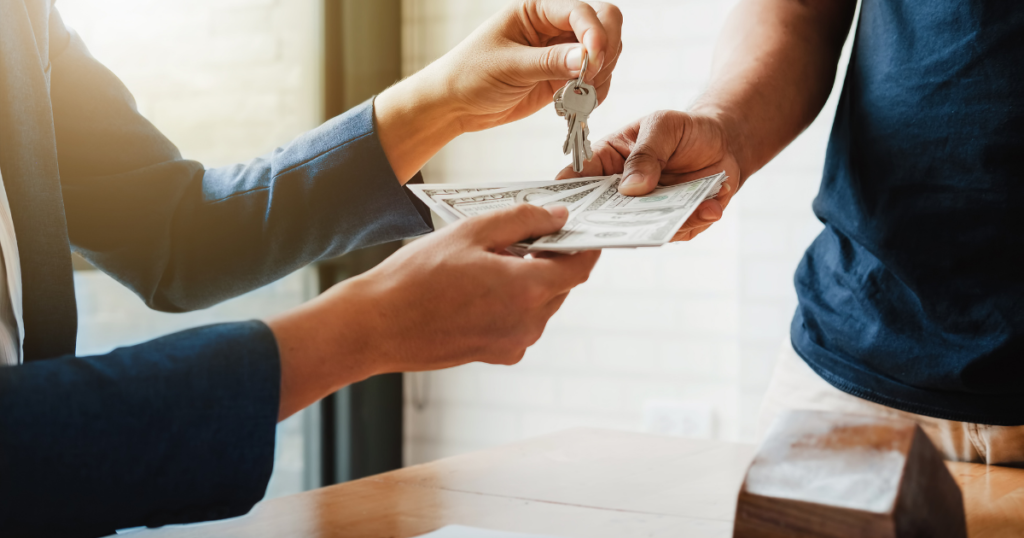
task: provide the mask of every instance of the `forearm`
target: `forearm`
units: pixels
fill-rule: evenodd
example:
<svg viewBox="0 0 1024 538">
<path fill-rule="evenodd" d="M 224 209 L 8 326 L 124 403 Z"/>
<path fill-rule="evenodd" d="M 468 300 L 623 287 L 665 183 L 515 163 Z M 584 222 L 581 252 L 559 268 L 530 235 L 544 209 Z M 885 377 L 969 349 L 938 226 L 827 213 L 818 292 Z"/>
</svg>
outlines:
<svg viewBox="0 0 1024 538">
<path fill-rule="evenodd" d="M 388 89 L 375 98 L 374 109 L 377 130 L 381 145 L 396 177 L 403 185 L 417 173 L 430 158 L 463 132 L 461 117 L 463 113 L 448 93 L 448 85 L 444 79 L 443 71 L 432 65 Z"/>
<path fill-rule="evenodd" d="M 357 277 L 335 286 L 328 293 L 266 321 L 277 341 L 281 367 L 281 384 L 278 421 L 283 420 L 341 388 L 387 370 L 376 363 L 372 343 L 374 339 L 362 322 L 374 315 L 374 309 L 362 298 L 361 279 Z"/>
<path fill-rule="evenodd" d="M 69 237 L 76 251 L 137 293 L 153 309 L 176 312 L 203 308 L 267 284 L 317 260 L 334 257 L 356 249 L 427 233 L 431 227 L 397 180 L 374 127 L 373 107 L 366 102 L 310 131 L 266 155 L 244 164 L 206 169 L 199 163 L 183 159 L 174 145 L 137 111 L 130 93 L 116 77 L 91 56 L 77 35 L 53 61 L 50 92 L 58 148 L 61 188 Z"/>
<path fill-rule="evenodd" d="M 717 117 L 728 134 L 730 147 L 738 161 L 744 177 L 748 177 L 765 165 L 813 121 L 826 101 L 833 86 L 837 65 L 855 10 L 856 2 L 847 0 L 744 0 L 732 11 L 717 45 L 709 88 L 691 109 L 691 113 Z"/>
<path fill-rule="evenodd" d="M 267 284 L 317 260 L 338 256 L 353 250 L 430 232 L 429 221 L 396 178 L 374 130 L 372 106 L 367 102 L 326 123 L 265 156 L 245 164 L 204 170 L 198 163 L 180 159 L 174 152 L 152 158 L 157 162 L 124 170 L 99 168 L 67 156 L 61 164 L 62 190 L 70 238 L 78 253 L 135 291 L 153 309 L 176 312 L 203 308 Z M 89 140 L 87 128 L 94 116 L 69 118 L 70 113 L 61 115 L 58 129 L 79 139 Z M 152 144 L 128 142 L 117 151 L 134 155 L 150 149 Z M 160 135 L 140 118 L 135 130 Z M 68 110 L 74 102 L 63 102 L 58 110 Z M 102 146 L 108 154 L 116 148 Z"/>
</svg>

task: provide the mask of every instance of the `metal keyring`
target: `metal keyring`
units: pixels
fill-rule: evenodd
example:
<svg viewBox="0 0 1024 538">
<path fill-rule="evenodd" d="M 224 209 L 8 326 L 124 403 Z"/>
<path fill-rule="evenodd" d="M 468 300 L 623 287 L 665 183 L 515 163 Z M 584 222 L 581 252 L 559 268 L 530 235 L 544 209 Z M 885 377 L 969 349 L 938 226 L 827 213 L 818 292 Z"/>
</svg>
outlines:
<svg viewBox="0 0 1024 538">
<path fill-rule="evenodd" d="M 584 49 L 582 64 L 579 76 L 576 82 L 574 89 L 579 90 L 580 85 L 583 84 L 584 78 L 588 65 L 588 52 Z"/>
</svg>

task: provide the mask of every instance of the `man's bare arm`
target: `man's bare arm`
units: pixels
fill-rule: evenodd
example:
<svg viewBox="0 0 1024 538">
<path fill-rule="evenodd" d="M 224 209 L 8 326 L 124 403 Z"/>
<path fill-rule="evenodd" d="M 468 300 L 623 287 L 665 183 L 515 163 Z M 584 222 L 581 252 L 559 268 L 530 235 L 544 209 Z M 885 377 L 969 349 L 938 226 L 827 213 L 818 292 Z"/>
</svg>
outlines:
<svg viewBox="0 0 1024 538">
<path fill-rule="evenodd" d="M 733 9 L 718 41 L 710 86 L 688 111 L 659 110 L 630 124 L 595 144 L 595 159 L 585 164 L 581 175 L 565 169 L 558 177 L 571 177 L 623 173 L 622 193 L 633 195 L 647 194 L 659 184 L 675 184 L 726 170 L 729 179 L 715 199 L 704 202 L 676 234 L 675 240 L 690 240 L 722 217 L 723 211 L 745 179 L 765 165 L 810 124 L 822 108 L 833 86 L 837 66 L 856 8 L 856 0 L 743 0 Z"/>
<path fill-rule="evenodd" d="M 760 169 L 803 131 L 821 111 L 833 87 L 837 66 L 856 8 L 856 0 L 743 0 L 731 12 L 717 45 L 709 88 L 691 109 L 691 113 L 717 116 L 724 124 L 742 171 L 748 176 Z"/>
</svg>

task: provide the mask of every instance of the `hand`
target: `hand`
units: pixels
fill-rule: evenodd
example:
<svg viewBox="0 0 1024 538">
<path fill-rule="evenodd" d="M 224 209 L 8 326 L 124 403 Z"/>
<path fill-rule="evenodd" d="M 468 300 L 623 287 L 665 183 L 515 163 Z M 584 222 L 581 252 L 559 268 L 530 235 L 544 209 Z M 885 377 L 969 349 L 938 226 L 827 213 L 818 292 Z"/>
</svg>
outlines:
<svg viewBox="0 0 1024 538">
<path fill-rule="evenodd" d="M 518 363 L 527 348 L 539 339 L 549 318 L 558 310 L 572 288 L 586 281 L 599 256 L 599 251 L 541 257 L 521 258 L 505 254 L 505 248 L 524 239 L 542 236 L 562 228 L 568 216 L 564 206 L 547 210 L 526 204 L 460 222 L 404 247 L 373 270 L 338 284 L 308 304 L 267 321 L 277 340 L 281 356 L 282 379 L 280 415 L 282 419 L 343 386 L 380 373 L 441 369 L 475 361 L 497 364 Z"/>
<path fill-rule="evenodd" d="M 619 57 L 622 18 L 617 6 L 601 2 L 585 3 L 577 0 L 520 0 L 489 19 L 454 49 L 419 72 L 382 93 L 374 102 L 380 140 L 386 155 L 400 181 L 406 182 L 442 147 L 462 133 L 482 130 L 521 119 L 550 104 L 554 93 L 569 80 L 578 77 L 582 62 L 582 52 L 585 48 L 589 57 L 585 80 L 596 87 L 599 103 L 608 94 L 613 70 Z"/>
<path fill-rule="evenodd" d="M 649 193 L 659 184 L 672 185 L 715 174 L 724 170 L 729 177 L 715 198 L 701 203 L 693 214 L 674 236 L 673 241 L 690 240 L 720 219 L 725 208 L 744 180 L 738 161 L 730 147 L 726 128 L 713 116 L 673 111 L 658 111 L 636 121 L 594 144 L 594 160 L 585 163 L 582 173 L 575 173 L 569 166 L 559 174 L 559 178 L 579 177 L 597 175 L 624 174 L 620 192 L 635 196 Z"/>
<path fill-rule="evenodd" d="M 589 58 L 585 81 L 594 85 L 600 102 L 607 96 L 612 74 L 620 53 L 622 16 L 617 6 L 602 2 L 585 3 L 577 0 L 524 0 L 512 4 L 489 20 L 431 67 L 444 72 L 443 78 L 463 109 L 463 131 L 479 131 L 526 117 L 552 102 L 552 95 L 569 80 L 578 77 L 585 49 Z"/>
</svg>

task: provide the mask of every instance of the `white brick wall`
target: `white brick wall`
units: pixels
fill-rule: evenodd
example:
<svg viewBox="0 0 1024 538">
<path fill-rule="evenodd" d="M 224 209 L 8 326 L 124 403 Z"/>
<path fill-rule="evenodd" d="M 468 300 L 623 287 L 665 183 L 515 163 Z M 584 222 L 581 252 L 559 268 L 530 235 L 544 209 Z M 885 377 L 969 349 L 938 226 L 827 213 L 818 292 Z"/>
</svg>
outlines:
<svg viewBox="0 0 1024 538">
<path fill-rule="evenodd" d="M 249 160 L 270 150 L 320 123 L 322 112 L 320 2 L 316 0 L 70 0 L 57 2 L 65 21 L 80 33 L 95 56 L 117 74 L 133 93 L 142 113 L 176 144 L 185 156 L 213 166 Z M 316 290 L 315 271 L 303 270 L 264 288 L 206 310 L 187 314 L 165 314 L 149 310 L 132 293 L 99 271 L 77 272 L 75 281 L 79 312 L 78 354 L 99 353 L 197 325 L 266 317 L 311 298 Z M 299 415 L 279 426 L 276 465 L 267 495 L 275 496 L 305 489 L 304 417 Z"/>
<path fill-rule="evenodd" d="M 415 463 L 576 426 L 596 426 L 641 430 L 644 404 L 664 400 L 710 406 L 714 415 L 714 438 L 751 440 L 760 401 L 795 306 L 791 275 L 805 248 L 822 227 L 809 209 L 817 188 L 838 91 L 821 116 L 807 132 L 745 186 L 722 220 L 696 240 L 659 249 L 605 252 L 590 281 L 574 292 L 549 325 L 545 335 L 518 366 L 506 368 L 475 364 L 439 372 L 409 375 L 406 435 L 406 461 Z M 714 42 L 734 1 L 703 0 L 622 0 L 624 49 L 607 101 L 590 116 L 594 140 L 636 118 L 660 108 L 685 109 L 706 84 Z M 549 108 L 528 119 L 495 130 L 462 136 L 427 165 L 424 174 L 431 183 L 550 178 L 569 161 L 560 152 L 565 125 Z M 408 74 L 449 50 L 481 22 L 503 6 L 505 1 L 409 0 L 404 1 L 404 60 Z"/>
</svg>

